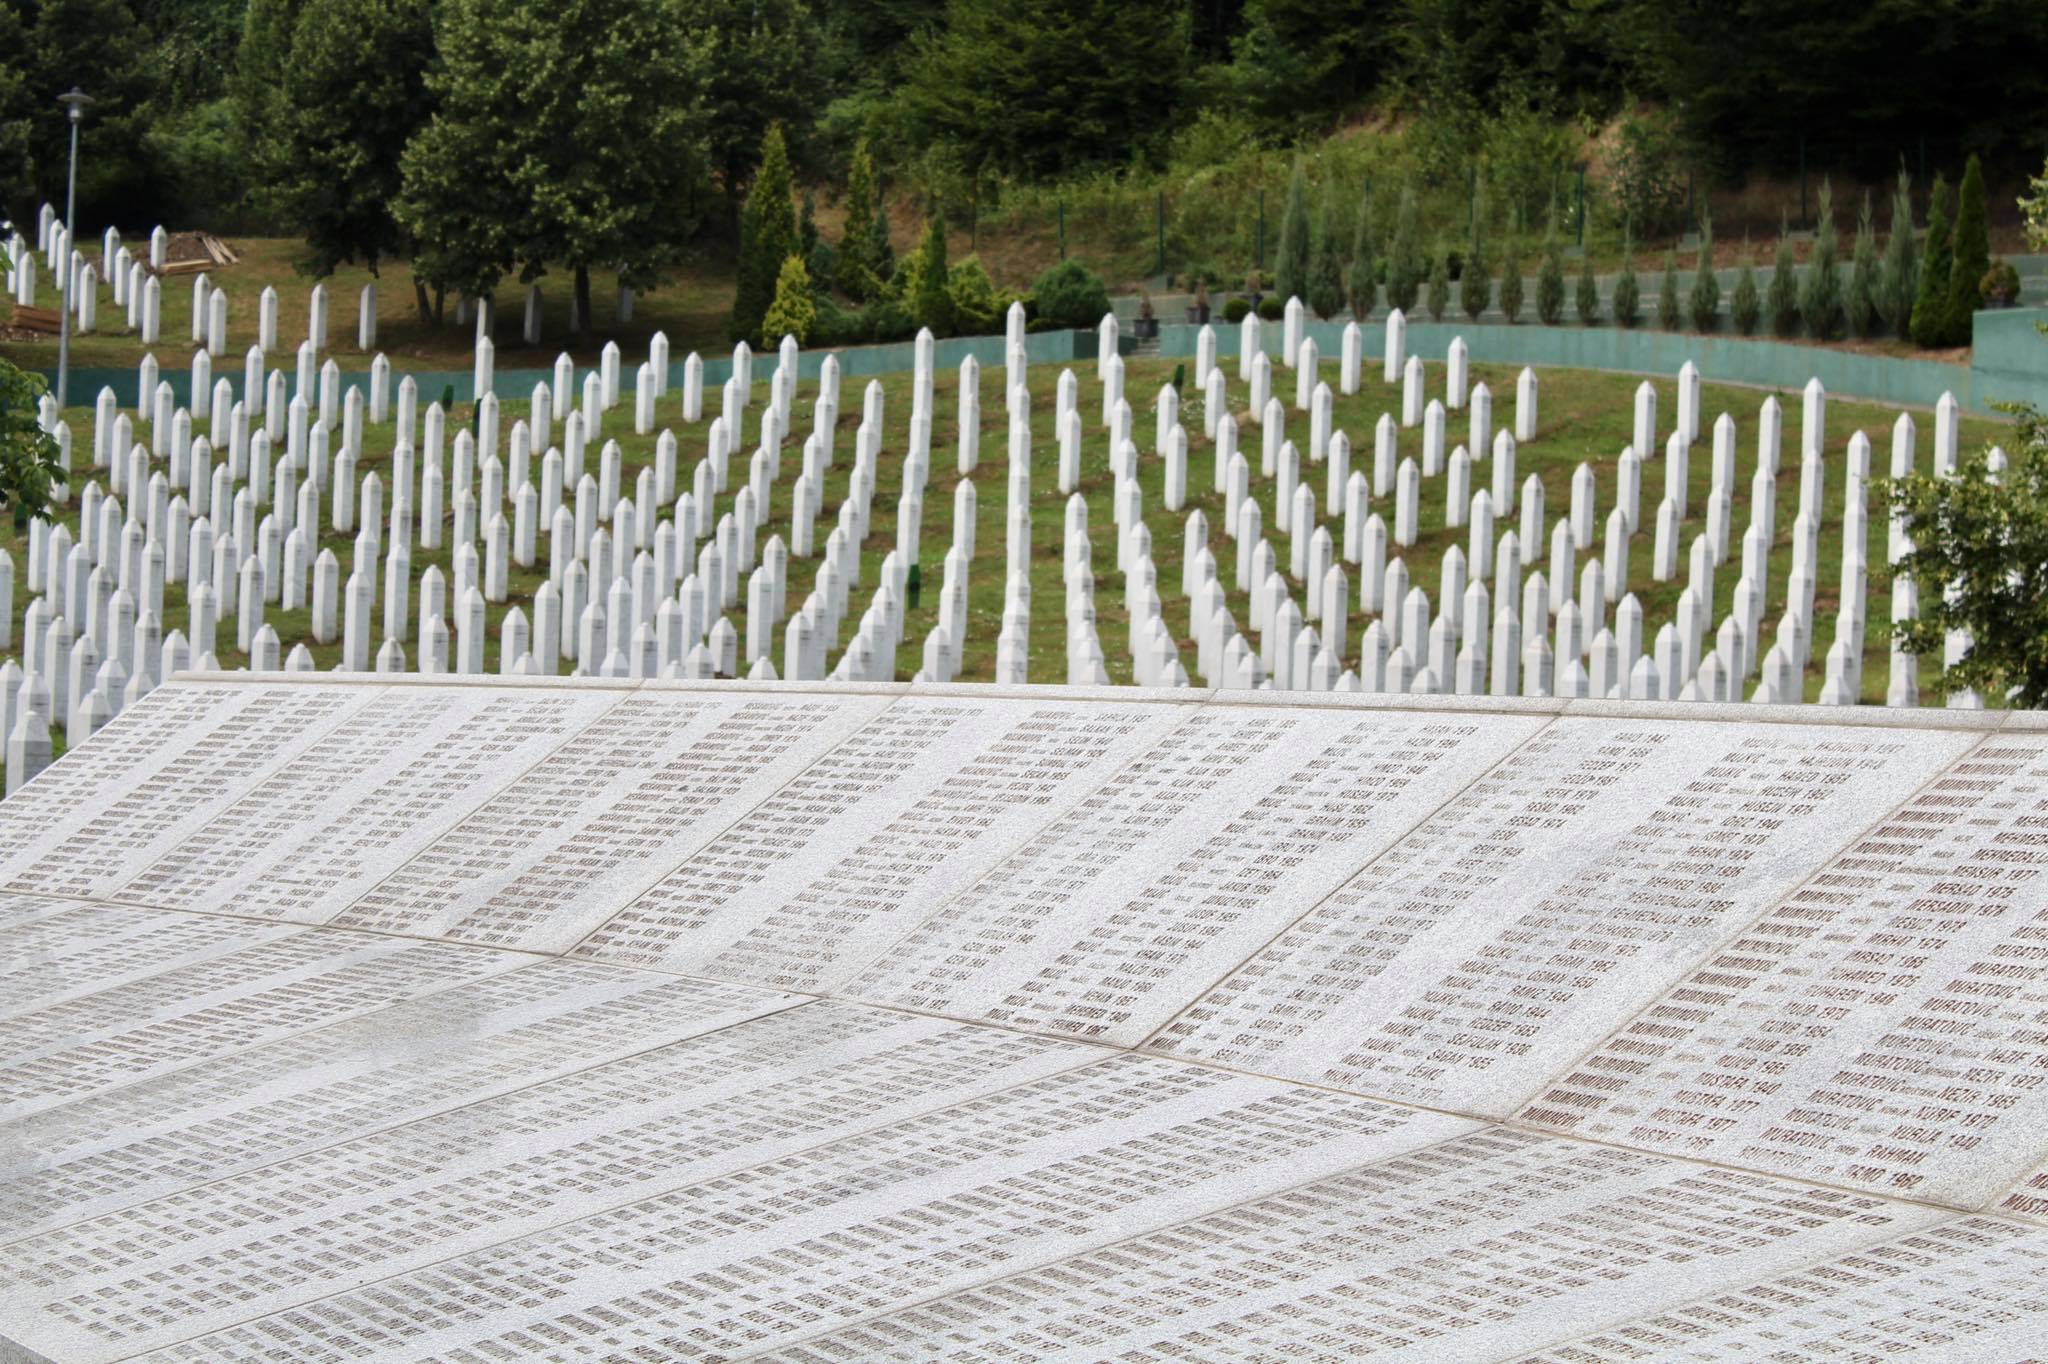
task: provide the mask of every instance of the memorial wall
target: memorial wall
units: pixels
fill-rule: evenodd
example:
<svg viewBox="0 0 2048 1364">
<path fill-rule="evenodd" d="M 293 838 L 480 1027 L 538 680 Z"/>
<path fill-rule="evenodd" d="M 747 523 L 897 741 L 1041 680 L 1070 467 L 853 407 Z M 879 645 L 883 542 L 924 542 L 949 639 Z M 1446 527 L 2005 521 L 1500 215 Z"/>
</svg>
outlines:
<svg viewBox="0 0 2048 1364">
<path fill-rule="evenodd" d="M 2019 715 L 1192 691 L 195 676 L 161 687 L 0 806 L 0 1362 L 158 1360 L 1319 1360 L 2030 1359 L 2048 1342 L 2048 726 Z"/>
</svg>

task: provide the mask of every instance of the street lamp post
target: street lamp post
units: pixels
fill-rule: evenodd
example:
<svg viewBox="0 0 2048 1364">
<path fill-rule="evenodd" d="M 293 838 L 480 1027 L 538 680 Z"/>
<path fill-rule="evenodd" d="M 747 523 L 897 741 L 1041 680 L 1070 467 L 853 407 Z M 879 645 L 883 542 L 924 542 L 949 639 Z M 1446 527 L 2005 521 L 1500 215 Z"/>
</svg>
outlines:
<svg viewBox="0 0 2048 1364">
<path fill-rule="evenodd" d="M 60 310 L 60 345 L 56 395 L 57 408 L 61 411 L 66 405 L 68 381 L 68 357 L 71 316 L 77 301 L 72 296 L 72 276 L 70 270 L 70 252 L 75 249 L 75 205 L 78 138 L 83 109 L 92 99 L 75 86 L 57 100 L 67 107 L 70 133 L 69 162 L 65 227 L 67 238 L 65 259 L 58 263 L 59 281 L 64 285 Z"/>
</svg>

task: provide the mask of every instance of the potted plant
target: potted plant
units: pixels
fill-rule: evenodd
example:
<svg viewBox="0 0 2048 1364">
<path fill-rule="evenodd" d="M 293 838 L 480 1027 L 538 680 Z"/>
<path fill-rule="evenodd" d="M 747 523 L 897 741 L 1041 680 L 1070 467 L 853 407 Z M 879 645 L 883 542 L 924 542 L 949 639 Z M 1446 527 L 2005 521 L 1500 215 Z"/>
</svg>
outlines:
<svg viewBox="0 0 2048 1364">
<path fill-rule="evenodd" d="M 1139 339 L 1152 339 L 1158 336 L 1158 322 L 1149 292 L 1141 289 L 1139 309 L 1135 325 L 1134 335 Z"/>
<path fill-rule="evenodd" d="M 1980 290 L 1986 308 L 2008 308 L 2018 299 L 2020 289 L 2019 278 L 2015 267 L 2008 262 L 2000 260 L 1993 263 L 1980 282 Z"/>
<path fill-rule="evenodd" d="M 1202 325 L 1210 322 L 1211 306 L 1206 281 L 1198 277 L 1194 281 L 1193 297 L 1187 308 L 1187 322 L 1192 325 Z"/>
</svg>

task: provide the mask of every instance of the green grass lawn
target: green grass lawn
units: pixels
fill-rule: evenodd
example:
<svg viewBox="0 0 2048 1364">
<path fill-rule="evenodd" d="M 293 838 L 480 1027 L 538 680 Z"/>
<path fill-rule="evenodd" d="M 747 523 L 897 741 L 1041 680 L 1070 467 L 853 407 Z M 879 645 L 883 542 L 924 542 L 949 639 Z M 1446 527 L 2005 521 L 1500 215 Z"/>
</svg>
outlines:
<svg viewBox="0 0 2048 1364">
<path fill-rule="evenodd" d="M 1568 511 L 1571 473 L 1584 460 L 1595 470 L 1600 524 L 1613 504 L 1618 454 L 1631 437 L 1636 377 L 1592 372 L 1544 370 L 1540 436 L 1519 448 L 1517 478 L 1541 477 L 1549 524 Z M 1058 366 L 1033 367 L 1031 681 L 1063 682 L 1066 671 L 1061 554 L 1066 499 L 1057 492 L 1058 445 L 1052 434 Z M 1005 584 L 1006 419 L 999 367 L 983 371 L 975 555 L 970 568 L 968 630 L 958 676 L 991 679 Z M 1096 584 L 1097 627 L 1113 682 L 1132 681 L 1122 577 L 1116 572 L 1107 441 L 1092 361 L 1075 364 L 1085 431 L 1081 495 L 1087 500 Z M 1152 447 L 1154 397 L 1176 363 L 1134 359 L 1127 371 L 1144 504 L 1165 615 L 1192 673 L 1195 654 L 1180 577 L 1185 515 L 1164 507 L 1164 461 Z M 906 679 L 921 665 L 923 636 L 934 626 L 957 482 L 957 370 L 941 370 L 935 384 L 932 456 L 920 541 L 924 594 L 907 616 L 896 676 Z M 1847 441 L 1859 427 L 1873 439 L 1873 473 L 1888 471 L 1893 408 L 1833 401 L 1828 412 L 1826 510 L 1821 535 L 1813 662 L 1804 680 L 1809 700 L 1817 696 L 1836 603 Z M 1708 385 L 1702 398 L 1702 441 L 1694 447 L 1683 546 L 1705 525 L 1713 418 L 1727 410 L 1738 423 L 1737 496 L 1731 528 L 1731 558 L 1716 573 L 1716 625 L 1732 601 L 1754 467 L 1758 390 Z M 885 377 L 885 432 L 859 586 L 851 598 L 840 642 L 849 642 L 895 537 L 913 380 L 900 373 Z M 1798 502 L 1800 407 L 1797 393 L 1779 394 L 1785 413 L 1765 634 L 1758 652 L 1770 644 L 1790 574 L 1791 528 Z M 1651 582 L 1651 532 L 1664 478 L 1661 458 L 1644 469 L 1641 529 L 1631 543 L 1629 585 L 1644 605 L 1645 649 L 1674 611 L 1684 581 Z M 1888 675 L 1889 578 L 1882 502 L 1869 497 L 1869 623 L 1862 699 L 1882 703 Z M 1236 550 L 1223 534 L 1223 498 L 1212 491 L 1213 444 L 1200 435 L 1200 399 L 1189 398 L 1182 413 L 1191 435 L 1188 509 L 1205 512 L 1221 575 L 1230 586 Z M 1470 534 L 1444 525 L 1444 478 L 1423 482 L 1419 542 L 1404 554 L 1412 581 L 1436 601 L 1442 554 Z M 1368 363 L 1362 393 L 1337 401 L 1335 427 L 1351 436 L 1354 468 L 1371 471 L 1373 428 L 1381 411 L 1399 412 L 1399 393 Z M 864 380 L 843 383 L 836 451 L 813 543 L 821 548 L 847 490 Z M 655 437 L 632 436 L 630 399 L 606 415 L 605 438 L 619 440 L 624 455 L 623 490 L 653 461 Z M 657 415 L 678 433 L 678 490 L 706 450 L 708 423 L 680 424 L 680 394 L 670 391 Z M 512 572 L 510 601 L 489 606 L 486 669 L 496 672 L 498 624 L 510 606 L 526 604 L 545 576 L 545 537 L 533 572 Z M 285 646 L 306 641 L 322 669 L 339 662 L 340 645 L 312 645 L 308 611 L 265 613 Z M 786 447 L 766 529 L 788 536 L 792 486 L 801 466 L 801 438 Z M 1247 422 L 1241 440 L 1284 572 L 1286 540 L 1274 532 L 1273 482 L 1257 480 L 1260 430 Z M 1495 393 L 1495 427 L 1512 426 L 1514 370 L 1479 364 L 1472 375 Z M 389 487 L 393 426 L 369 427 L 360 472 L 377 469 Z M 92 411 L 69 409 L 78 452 L 77 484 L 88 479 Z M 788 609 L 797 611 L 814 580 L 818 559 L 791 559 Z M 2 539 L 17 563 L 16 632 L 26 603 L 26 544 L 10 527 Z M 452 581 L 452 547 L 413 551 L 415 623 L 419 575 L 434 564 Z M 163 630 L 189 626 L 184 587 L 168 584 Z M 1324 506 L 1322 467 L 1313 470 L 1319 515 L 1342 549 L 1341 509 Z M 1658 380 L 1659 428 L 1667 433 L 1676 416 L 1675 380 Z M 354 558 L 353 535 L 326 530 L 321 539 L 349 573 Z M 757 363 L 754 406 L 748 412 L 747 449 L 756 437 L 768 366 Z M 2000 424 L 1969 417 L 1962 426 L 1964 443 L 1995 441 Z M 230 617 L 219 630 L 222 666 L 242 667 Z M 1367 619 L 1358 610 L 1358 574 L 1347 565 L 1353 583 L 1349 664 Z M 1931 464 L 1932 413 L 1920 412 L 1919 466 Z M 1546 544 L 1524 550 L 1524 573 L 1548 567 Z M 807 430 L 814 385 L 804 384 L 797 407 L 799 431 Z M 1242 627 L 1251 619 L 1245 594 L 1231 591 L 1228 606 Z M 1307 415 L 1289 411 L 1288 435 L 1306 446 Z M 1229 359 L 1233 412 L 1242 417 L 1246 394 Z M 1402 431 L 1400 453 L 1420 456 L 1420 428 Z M 1449 446 L 1461 442 L 1467 424 L 1462 411 L 1449 419 Z M 1490 481 L 1491 457 L 1475 463 L 1474 490 Z M 716 502 L 714 517 L 730 509 L 743 475 Z M 525 412 L 524 402 L 505 403 L 503 430 Z M 1292 374 L 1276 368 L 1275 388 L 1292 398 Z M 417 623 L 404 643 L 409 664 L 416 667 Z M 1430 391 L 1442 394 L 1442 367 L 1429 367 Z M 1391 497 L 1374 503 L 1392 530 Z M 76 495 L 64 515 L 76 531 Z M 744 638 L 744 603 L 733 621 Z M 782 667 L 780 626 L 773 658 Z M 1924 665 L 1923 686 L 1938 669 Z"/>
</svg>

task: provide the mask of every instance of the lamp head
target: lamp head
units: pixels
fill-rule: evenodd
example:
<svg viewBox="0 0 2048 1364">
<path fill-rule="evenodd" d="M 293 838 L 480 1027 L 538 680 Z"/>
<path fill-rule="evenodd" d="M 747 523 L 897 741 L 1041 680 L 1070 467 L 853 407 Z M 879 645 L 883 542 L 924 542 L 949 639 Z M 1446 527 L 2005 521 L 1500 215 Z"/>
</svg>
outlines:
<svg viewBox="0 0 2048 1364">
<path fill-rule="evenodd" d="M 84 106 L 94 102 L 93 97 L 87 95 L 75 85 L 71 90 L 57 97 L 58 102 L 67 106 L 69 119 L 73 122 L 81 121 Z"/>
</svg>

